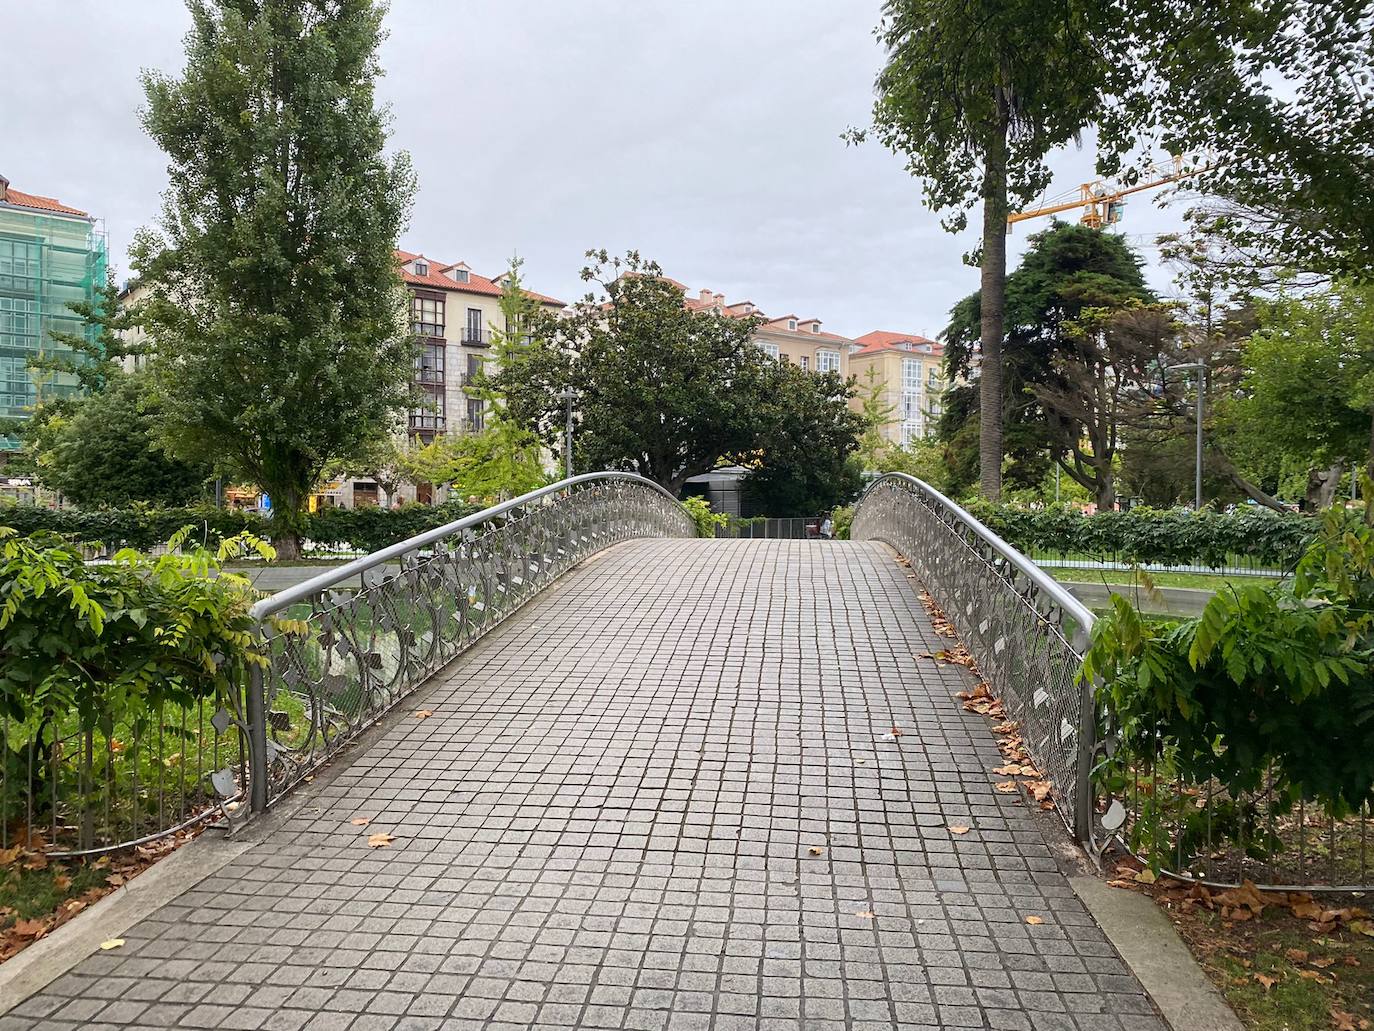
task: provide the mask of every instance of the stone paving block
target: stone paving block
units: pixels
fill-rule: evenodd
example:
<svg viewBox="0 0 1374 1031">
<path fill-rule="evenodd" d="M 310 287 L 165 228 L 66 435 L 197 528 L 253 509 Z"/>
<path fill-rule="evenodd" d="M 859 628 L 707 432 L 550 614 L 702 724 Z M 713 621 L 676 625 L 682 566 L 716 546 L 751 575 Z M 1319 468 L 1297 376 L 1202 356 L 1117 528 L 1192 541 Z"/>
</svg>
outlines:
<svg viewBox="0 0 1374 1031">
<path fill-rule="evenodd" d="M 916 657 L 941 648 L 911 581 L 887 549 L 875 543 L 727 541 L 630 541 L 594 557 L 501 625 L 446 670 L 423 702 L 432 718 L 397 721 L 344 769 L 302 797 L 303 805 L 270 838 L 129 931 L 121 955 L 96 955 L 0 1020 L 0 1028 L 263 1028 L 278 1031 L 552 1028 L 694 1031 L 967 1027 L 1031 1031 L 1165 1031 L 1149 1001 L 1072 893 L 1022 801 L 993 791 L 1000 754 L 984 719 L 963 711 L 952 695 L 968 685 L 968 671 Z M 390 849 L 367 849 L 367 833 L 395 834 Z"/>
</svg>

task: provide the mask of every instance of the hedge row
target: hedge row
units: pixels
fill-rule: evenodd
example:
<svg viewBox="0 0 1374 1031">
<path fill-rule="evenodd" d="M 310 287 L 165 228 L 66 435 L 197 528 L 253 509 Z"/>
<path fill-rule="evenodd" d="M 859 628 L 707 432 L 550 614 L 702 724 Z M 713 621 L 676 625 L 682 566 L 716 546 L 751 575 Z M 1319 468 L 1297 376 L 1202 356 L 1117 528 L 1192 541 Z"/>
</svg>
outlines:
<svg viewBox="0 0 1374 1031">
<path fill-rule="evenodd" d="M 79 541 L 100 542 L 112 548 L 131 547 L 146 550 L 166 541 L 182 526 L 193 525 L 196 539 L 229 537 L 246 531 L 264 537 L 271 537 L 271 521 L 254 513 L 212 508 L 143 509 L 91 511 L 16 505 L 0 508 L 0 526 L 10 526 L 23 535 L 46 529 Z M 399 509 L 365 508 L 358 509 L 326 508 L 305 517 L 304 537 L 317 546 L 371 552 L 470 514 L 477 508 L 456 500 L 438 506 L 408 505 Z"/>
<path fill-rule="evenodd" d="M 1036 558 L 1078 556 L 1135 563 L 1194 564 L 1220 568 L 1242 558 L 1267 567 L 1289 569 L 1297 562 L 1317 531 L 1316 519 L 1249 508 L 1229 513 L 1139 508 L 1086 515 L 1067 508 L 1028 509 L 975 502 L 969 509 L 1003 539 Z"/>
</svg>

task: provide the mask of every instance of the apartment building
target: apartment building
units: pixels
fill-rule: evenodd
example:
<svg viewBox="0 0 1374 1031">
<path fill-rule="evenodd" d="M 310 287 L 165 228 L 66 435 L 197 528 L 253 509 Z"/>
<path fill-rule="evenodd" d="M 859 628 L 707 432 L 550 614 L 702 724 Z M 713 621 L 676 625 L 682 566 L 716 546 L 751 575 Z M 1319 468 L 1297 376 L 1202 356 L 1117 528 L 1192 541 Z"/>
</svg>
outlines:
<svg viewBox="0 0 1374 1031">
<path fill-rule="evenodd" d="M 764 320 L 755 332 L 752 343 L 773 358 L 811 372 L 836 372 L 843 376 L 849 376 L 849 355 L 855 344 L 855 340 L 821 330 L 821 320 L 814 318 L 800 318 L 794 313 L 770 319 L 750 300 L 727 303 L 724 294 L 703 288 L 696 297 L 690 297 L 682 284 L 671 281 L 684 291 L 684 302 L 689 309 L 696 311 L 712 311 L 725 316 L 738 318 L 757 317 Z"/>
<path fill-rule="evenodd" d="M 933 434 L 940 415 L 945 383 L 943 377 L 943 345 L 919 335 L 875 330 L 855 339 L 855 348 L 849 355 L 849 372 L 856 378 L 860 395 L 867 393 L 871 383 L 878 386 L 880 399 L 894 411 L 893 420 L 880 431 L 888 442 L 902 446 Z M 851 403 L 856 410 L 861 407 L 861 398 L 856 397 Z"/>
<path fill-rule="evenodd" d="M 26 419 L 40 398 L 68 395 L 79 388 L 74 375 L 33 372 L 28 362 L 41 351 L 48 354 L 63 350 L 52 337 L 53 332 L 84 334 L 94 342 L 96 332 L 68 307 L 74 301 L 94 302 L 96 290 L 105 284 L 108 269 L 105 237 L 92 215 L 51 198 L 18 191 L 0 174 L 0 417 Z M 0 434 L 0 456 L 18 447 L 18 439 Z"/>
<path fill-rule="evenodd" d="M 420 254 L 396 251 L 408 295 L 411 327 L 420 344 L 415 360 L 415 379 L 425 396 L 425 403 L 408 414 L 408 434 L 427 442 L 439 434 L 482 430 L 485 418 L 484 401 L 469 394 L 468 387 L 489 358 L 492 325 L 502 327 L 504 318 L 500 308 L 504 276 L 489 278 L 478 274 L 464 262 L 444 263 Z M 566 307 L 563 301 L 527 290 L 527 295 L 554 313 Z"/>
</svg>

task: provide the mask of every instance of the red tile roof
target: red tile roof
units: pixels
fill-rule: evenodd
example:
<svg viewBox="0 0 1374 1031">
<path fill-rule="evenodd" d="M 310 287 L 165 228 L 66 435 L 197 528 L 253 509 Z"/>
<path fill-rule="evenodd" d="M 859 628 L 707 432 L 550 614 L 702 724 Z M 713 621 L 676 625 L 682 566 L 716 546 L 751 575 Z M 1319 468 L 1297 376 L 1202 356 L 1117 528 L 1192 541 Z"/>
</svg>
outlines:
<svg viewBox="0 0 1374 1031">
<path fill-rule="evenodd" d="M 888 350 L 914 350 L 913 348 L 901 347 L 903 343 L 931 345 L 929 350 L 916 352 L 941 357 L 944 349 L 942 344 L 918 334 L 902 333 L 886 331 L 873 331 L 855 338 L 855 342 L 863 345 L 856 355 L 870 354 Z"/>
<path fill-rule="evenodd" d="M 3 202 L 14 206 L 77 216 L 89 218 L 88 213 L 62 204 L 53 198 L 24 193 L 12 187 L 8 187 L 5 191 L 3 197 Z"/>
<path fill-rule="evenodd" d="M 422 255 L 399 250 L 395 251 L 399 264 L 407 264 L 418 258 L 425 258 L 429 265 L 428 275 L 420 276 L 402 269 L 402 279 L 410 285 L 490 296 L 500 296 L 503 291 L 499 283 L 469 270 L 468 283 L 459 282 L 445 273 L 458 267 L 460 263 L 445 263 L 426 258 Z M 533 291 L 525 290 L 526 295 L 542 304 L 564 307 L 566 302 Z"/>
</svg>

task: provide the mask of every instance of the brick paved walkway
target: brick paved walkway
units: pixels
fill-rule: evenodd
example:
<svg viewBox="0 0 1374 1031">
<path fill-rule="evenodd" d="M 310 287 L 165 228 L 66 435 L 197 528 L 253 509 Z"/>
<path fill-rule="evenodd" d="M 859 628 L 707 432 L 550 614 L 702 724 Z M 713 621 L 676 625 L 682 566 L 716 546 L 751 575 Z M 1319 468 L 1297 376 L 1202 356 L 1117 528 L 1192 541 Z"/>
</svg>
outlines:
<svg viewBox="0 0 1374 1031">
<path fill-rule="evenodd" d="M 869 1029 L 954 1027 L 1162 1031 L 1149 1002 L 1069 889 L 1021 802 L 993 790 L 999 756 L 986 723 L 951 700 L 966 673 L 913 656 L 940 645 L 903 570 L 880 545 L 759 541 L 647 541 L 624 544 L 590 561 L 466 654 L 425 703 L 433 718 L 400 721 L 266 841 L 128 932 L 123 949 L 94 956 L 0 1021 L 7 1028 L 416 1028 Z M 381 830 L 397 836 L 392 848 L 369 850 L 366 835 Z"/>
</svg>

